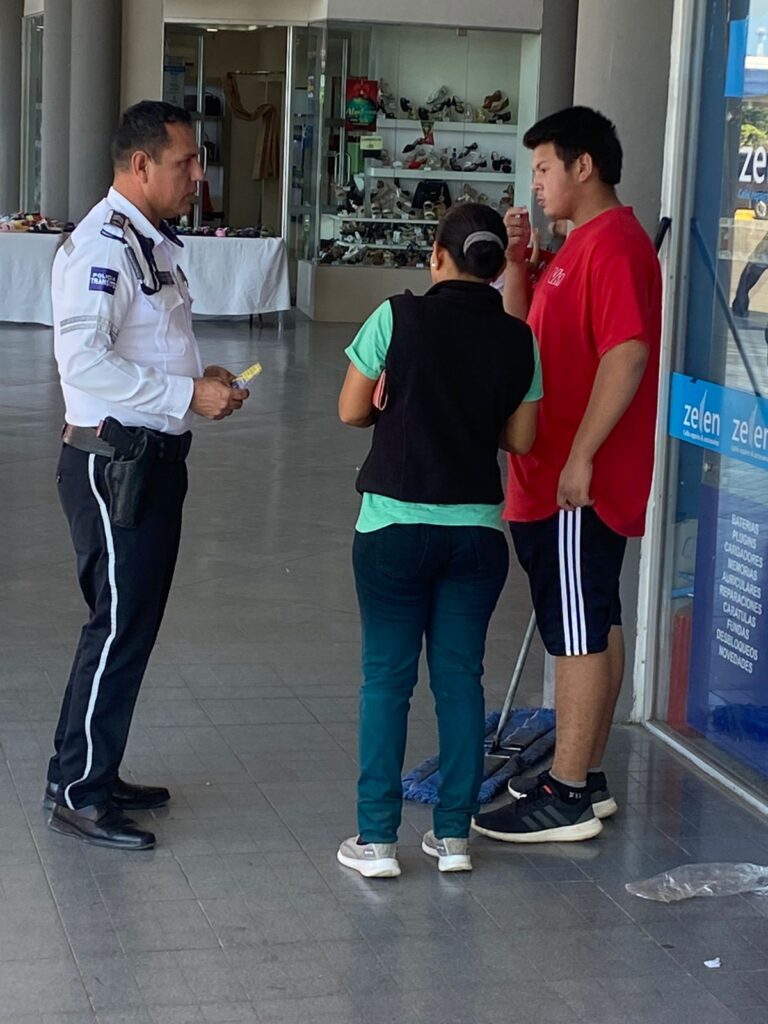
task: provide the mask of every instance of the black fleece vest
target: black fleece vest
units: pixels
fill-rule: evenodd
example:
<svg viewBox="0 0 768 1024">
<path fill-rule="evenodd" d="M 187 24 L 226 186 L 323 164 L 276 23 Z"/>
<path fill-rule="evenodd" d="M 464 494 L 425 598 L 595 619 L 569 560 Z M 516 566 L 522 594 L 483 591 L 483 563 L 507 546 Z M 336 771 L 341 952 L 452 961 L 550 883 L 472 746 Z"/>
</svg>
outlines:
<svg viewBox="0 0 768 1024">
<path fill-rule="evenodd" d="M 496 504 L 504 500 L 497 455 L 501 429 L 531 387 L 534 368 L 532 333 L 525 323 L 504 313 L 501 294 L 486 284 L 454 280 L 434 285 L 423 297 L 407 293 L 390 299 L 393 315 L 393 333 L 386 360 L 388 402 L 376 419 L 371 450 L 358 476 L 356 489 L 408 502 L 438 504 Z"/>
</svg>

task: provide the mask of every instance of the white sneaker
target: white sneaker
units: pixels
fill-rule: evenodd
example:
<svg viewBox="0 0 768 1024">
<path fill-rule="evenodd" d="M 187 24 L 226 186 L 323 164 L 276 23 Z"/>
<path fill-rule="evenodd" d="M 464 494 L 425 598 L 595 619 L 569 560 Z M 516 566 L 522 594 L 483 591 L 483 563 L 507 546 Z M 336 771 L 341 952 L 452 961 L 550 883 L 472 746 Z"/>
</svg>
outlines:
<svg viewBox="0 0 768 1024">
<path fill-rule="evenodd" d="M 429 856 L 438 859 L 438 869 L 442 872 L 471 871 L 472 867 L 471 861 L 468 851 L 468 838 L 435 838 L 434 831 L 430 830 L 424 834 L 422 842 L 422 850 Z"/>
<path fill-rule="evenodd" d="M 396 855 L 396 844 L 378 844 L 374 843 L 358 844 L 359 835 L 343 841 L 337 852 L 337 860 L 343 865 L 356 871 L 366 877 L 397 877 L 402 873 Z"/>
</svg>

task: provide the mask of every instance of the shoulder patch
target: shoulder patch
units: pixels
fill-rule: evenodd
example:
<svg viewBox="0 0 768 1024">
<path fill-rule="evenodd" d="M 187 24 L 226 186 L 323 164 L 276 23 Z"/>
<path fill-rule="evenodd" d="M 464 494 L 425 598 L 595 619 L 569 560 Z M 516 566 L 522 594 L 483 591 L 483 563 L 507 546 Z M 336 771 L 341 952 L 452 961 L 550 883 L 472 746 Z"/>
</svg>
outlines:
<svg viewBox="0 0 768 1024">
<path fill-rule="evenodd" d="M 71 255 L 75 248 L 75 244 L 70 234 L 63 240 L 62 247 L 67 256 Z"/>
<path fill-rule="evenodd" d="M 98 291 L 106 293 L 110 295 L 114 295 L 119 277 L 119 272 L 110 268 L 94 267 L 90 269 L 89 286 L 89 291 Z"/>
</svg>

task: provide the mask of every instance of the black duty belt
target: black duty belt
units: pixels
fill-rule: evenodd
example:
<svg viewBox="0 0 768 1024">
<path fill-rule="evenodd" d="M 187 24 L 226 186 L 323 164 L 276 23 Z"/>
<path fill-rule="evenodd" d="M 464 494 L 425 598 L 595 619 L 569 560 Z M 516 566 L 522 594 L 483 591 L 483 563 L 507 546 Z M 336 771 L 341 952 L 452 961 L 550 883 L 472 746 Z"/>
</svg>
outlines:
<svg viewBox="0 0 768 1024">
<path fill-rule="evenodd" d="M 62 433 L 62 440 L 67 445 L 87 453 L 113 458 L 115 454 L 115 447 L 98 436 L 97 427 L 84 427 L 65 424 Z M 151 435 L 153 457 L 159 461 L 172 462 L 184 462 L 190 449 L 191 431 L 177 436 L 145 428 L 141 428 Z"/>
</svg>

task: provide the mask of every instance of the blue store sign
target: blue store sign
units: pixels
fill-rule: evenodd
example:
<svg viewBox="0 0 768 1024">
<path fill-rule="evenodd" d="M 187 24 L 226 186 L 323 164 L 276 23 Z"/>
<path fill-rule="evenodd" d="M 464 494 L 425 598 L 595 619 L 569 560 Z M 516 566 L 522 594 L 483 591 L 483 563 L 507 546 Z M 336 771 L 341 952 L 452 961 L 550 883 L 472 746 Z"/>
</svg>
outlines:
<svg viewBox="0 0 768 1024">
<path fill-rule="evenodd" d="M 700 492 L 687 715 L 687 722 L 716 745 L 768 776 L 768 588 L 765 577 L 768 566 L 768 507 L 735 494 L 702 484 Z"/>
<path fill-rule="evenodd" d="M 743 391 L 675 373 L 672 377 L 669 424 L 669 435 L 759 468 L 768 469 L 768 400 Z"/>
</svg>

